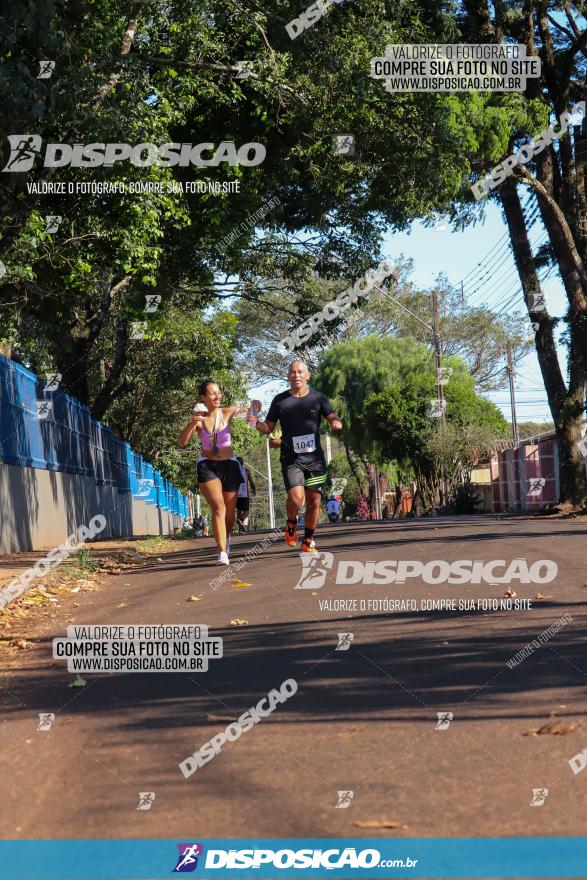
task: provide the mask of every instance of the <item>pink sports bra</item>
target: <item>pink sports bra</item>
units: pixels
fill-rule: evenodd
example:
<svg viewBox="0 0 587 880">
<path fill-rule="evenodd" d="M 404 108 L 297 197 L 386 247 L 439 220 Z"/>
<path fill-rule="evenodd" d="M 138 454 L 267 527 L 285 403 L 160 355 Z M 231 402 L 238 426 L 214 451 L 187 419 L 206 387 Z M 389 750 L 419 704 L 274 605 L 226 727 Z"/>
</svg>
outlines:
<svg viewBox="0 0 587 880">
<path fill-rule="evenodd" d="M 217 411 L 216 416 L 214 429 L 213 433 L 216 433 L 216 446 L 218 449 L 230 447 L 232 442 L 230 428 L 228 424 L 218 430 L 218 417 L 219 411 Z M 212 441 L 213 434 L 208 433 L 204 419 L 200 436 L 202 449 L 208 451 L 212 451 L 213 446 Z"/>
</svg>

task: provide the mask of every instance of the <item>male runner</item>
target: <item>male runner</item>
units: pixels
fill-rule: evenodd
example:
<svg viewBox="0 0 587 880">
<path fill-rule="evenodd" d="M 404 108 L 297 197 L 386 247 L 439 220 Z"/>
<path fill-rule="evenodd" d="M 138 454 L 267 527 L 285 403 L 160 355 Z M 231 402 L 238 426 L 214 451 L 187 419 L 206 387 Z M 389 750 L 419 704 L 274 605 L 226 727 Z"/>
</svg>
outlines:
<svg viewBox="0 0 587 880">
<path fill-rule="evenodd" d="M 317 525 L 320 509 L 321 488 L 327 478 L 327 469 L 324 453 L 321 447 L 319 431 L 321 416 L 325 417 L 334 431 L 342 431 L 342 424 L 325 395 L 307 386 L 310 374 L 304 361 L 295 361 L 290 364 L 288 371 L 289 390 L 277 395 L 272 401 L 265 421 L 256 421 L 256 429 L 263 434 L 271 434 L 278 421 L 282 430 L 280 459 L 285 487 L 287 491 L 285 541 L 291 547 L 297 547 L 297 515 L 305 500 L 306 511 L 302 551 L 317 553 L 313 536 Z"/>
</svg>

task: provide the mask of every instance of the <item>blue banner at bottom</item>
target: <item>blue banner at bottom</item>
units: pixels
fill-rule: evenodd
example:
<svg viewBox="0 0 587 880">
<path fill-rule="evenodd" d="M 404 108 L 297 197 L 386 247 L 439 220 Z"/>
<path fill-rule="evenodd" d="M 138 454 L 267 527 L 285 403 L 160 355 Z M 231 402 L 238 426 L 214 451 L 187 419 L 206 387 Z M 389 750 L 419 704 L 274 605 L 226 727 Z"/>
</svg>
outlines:
<svg viewBox="0 0 587 880">
<path fill-rule="evenodd" d="M 587 878 L 587 838 L 541 838 L 373 839 L 228 839 L 136 840 L 0 841 L 0 880 L 156 880 L 190 874 L 195 878 L 287 878 L 387 878 L 507 878 Z"/>
</svg>

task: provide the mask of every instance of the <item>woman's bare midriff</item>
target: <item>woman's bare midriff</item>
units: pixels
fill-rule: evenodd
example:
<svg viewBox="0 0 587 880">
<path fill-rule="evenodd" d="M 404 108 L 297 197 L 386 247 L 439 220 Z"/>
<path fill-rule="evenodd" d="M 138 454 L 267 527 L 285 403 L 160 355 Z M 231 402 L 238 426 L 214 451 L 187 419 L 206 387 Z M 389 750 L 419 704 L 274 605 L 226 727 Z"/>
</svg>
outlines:
<svg viewBox="0 0 587 880">
<path fill-rule="evenodd" d="M 233 457 L 233 452 L 232 447 L 226 447 L 219 449 L 218 455 L 214 455 L 211 450 L 201 450 L 201 454 L 207 459 L 213 461 L 219 461 L 228 460 Z"/>
</svg>

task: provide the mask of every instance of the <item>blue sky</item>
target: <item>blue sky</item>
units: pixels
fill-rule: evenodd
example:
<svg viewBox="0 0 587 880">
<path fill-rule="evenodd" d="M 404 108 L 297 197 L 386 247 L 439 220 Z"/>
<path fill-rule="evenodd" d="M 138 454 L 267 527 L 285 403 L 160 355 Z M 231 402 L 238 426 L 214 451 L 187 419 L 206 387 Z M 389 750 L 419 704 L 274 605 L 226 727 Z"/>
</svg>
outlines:
<svg viewBox="0 0 587 880">
<path fill-rule="evenodd" d="M 499 311 L 527 313 L 521 295 L 519 279 L 512 256 L 505 224 L 498 207 L 491 202 L 487 206 L 485 221 L 458 233 L 454 232 L 439 217 L 438 228 L 426 228 L 420 222 L 413 224 L 409 233 L 386 234 L 382 251 L 385 256 L 395 260 L 402 256 L 412 259 L 414 264 L 411 278 L 417 286 L 425 289 L 433 286 L 438 275 L 443 272 L 452 284 L 459 287 L 462 279 L 466 299 L 472 304 L 485 303 Z M 516 366 L 516 397 L 518 421 L 550 421 L 551 417 L 536 355 L 532 352 Z M 565 295 L 558 275 L 553 270 L 543 284 L 543 289 L 546 293 L 549 310 L 552 315 L 561 315 L 565 307 Z M 272 396 L 287 387 L 286 381 L 279 383 L 272 382 L 253 389 L 253 394 L 268 404 Z M 499 407 L 509 421 L 511 417 L 508 387 L 504 385 L 503 389 L 488 395 Z M 533 243 L 540 242 L 545 238 L 545 231 L 539 220 L 533 225 L 530 236 Z M 565 351 L 559 346 L 559 356 L 564 369 Z"/>
</svg>

